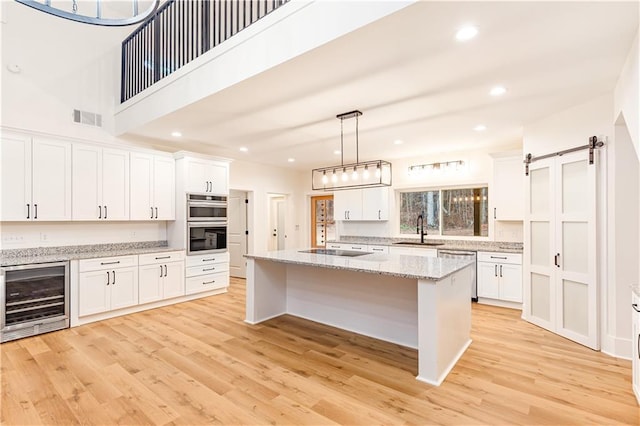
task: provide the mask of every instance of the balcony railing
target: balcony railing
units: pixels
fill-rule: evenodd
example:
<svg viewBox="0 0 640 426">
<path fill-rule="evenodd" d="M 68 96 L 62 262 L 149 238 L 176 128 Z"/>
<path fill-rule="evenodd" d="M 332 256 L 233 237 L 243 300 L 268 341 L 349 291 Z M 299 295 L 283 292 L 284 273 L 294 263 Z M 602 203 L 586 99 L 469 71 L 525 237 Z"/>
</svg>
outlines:
<svg viewBox="0 0 640 426">
<path fill-rule="evenodd" d="M 291 0 L 169 0 L 157 10 L 155 14 L 146 21 L 122 42 L 121 93 L 121 103 L 126 101 L 183 66 Z"/>
</svg>

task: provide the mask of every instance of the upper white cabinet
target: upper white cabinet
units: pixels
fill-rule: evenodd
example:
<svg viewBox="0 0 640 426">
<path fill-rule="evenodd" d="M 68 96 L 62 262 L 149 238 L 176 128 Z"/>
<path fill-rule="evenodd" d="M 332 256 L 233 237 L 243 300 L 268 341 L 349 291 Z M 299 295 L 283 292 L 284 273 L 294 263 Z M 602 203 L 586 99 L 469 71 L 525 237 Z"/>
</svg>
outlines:
<svg viewBox="0 0 640 426">
<path fill-rule="evenodd" d="M 73 206 L 72 211 L 74 220 L 129 220 L 129 151 L 105 148 L 91 145 L 79 144 L 73 144 Z"/>
<path fill-rule="evenodd" d="M 173 158 L 145 153 L 131 152 L 131 194 L 130 216 L 131 220 L 175 220 L 175 164 Z"/>
<path fill-rule="evenodd" d="M 187 162 L 185 166 L 186 172 L 185 192 L 221 194 L 228 194 L 228 165 L 210 161 L 210 160 L 188 157 L 183 160 Z"/>
<path fill-rule="evenodd" d="M 334 216 L 335 220 L 351 221 L 368 221 L 389 220 L 389 187 L 354 189 L 334 192 Z"/>
<path fill-rule="evenodd" d="M 519 156 L 509 156 L 511 157 L 494 158 L 494 169 L 493 188 L 490 196 L 492 200 L 494 208 L 493 215 L 495 220 L 506 221 L 522 221 L 524 218 L 524 197 L 525 187 L 523 159 Z"/>
<path fill-rule="evenodd" d="M 0 173 L 2 196 L 0 211 L 0 221 L 25 221 L 29 220 L 52 221 L 62 221 L 71 220 L 71 158 L 72 148 L 71 143 L 42 138 L 16 137 L 7 137 L 3 136 L 1 141 L 0 154 L 0 161 L 1 169 Z"/>
</svg>

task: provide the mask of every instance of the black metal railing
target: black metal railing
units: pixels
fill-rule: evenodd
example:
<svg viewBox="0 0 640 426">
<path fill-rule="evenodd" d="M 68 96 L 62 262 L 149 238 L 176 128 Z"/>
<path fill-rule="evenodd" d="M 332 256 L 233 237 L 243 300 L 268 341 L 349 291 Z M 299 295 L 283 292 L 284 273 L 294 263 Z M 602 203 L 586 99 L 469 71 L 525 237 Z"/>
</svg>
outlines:
<svg viewBox="0 0 640 426">
<path fill-rule="evenodd" d="M 126 101 L 204 53 L 228 39 L 240 31 L 291 0 L 169 0 L 157 10 L 155 14 L 146 21 L 122 42 L 121 75 L 121 103 Z"/>
</svg>

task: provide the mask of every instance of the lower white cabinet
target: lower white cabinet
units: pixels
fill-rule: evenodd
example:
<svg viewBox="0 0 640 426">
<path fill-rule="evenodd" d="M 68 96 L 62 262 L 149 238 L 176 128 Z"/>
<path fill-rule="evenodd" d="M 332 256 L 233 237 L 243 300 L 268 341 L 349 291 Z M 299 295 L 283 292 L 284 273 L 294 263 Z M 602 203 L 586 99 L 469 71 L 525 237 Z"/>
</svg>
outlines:
<svg viewBox="0 0 640 426">
<path fill-rule="evenodd" d="M 381 245 L 367 245 L 367 251 L 373 253 L 379 253 L 388 254 L 389 252 L 389 246 Z"/>
<path fill-rule="evenodd" d="M 138 267 L 137 256 L 121 256 L 116 257 L 81 260 L 79 264 L 79 316 L 86 316 L 137 305 L 138 301 Z"/>
<path fill-rule="evenodd" d="M 187 295 L 219 289 L 226 289 L 229 285 L 229 252 L 223 252 L 223 253 L 204 255 L 188 256 L 186 263 L 186 277 L 185 292 Z"/>
<path fill-rule="evenodd" d="M 184 252 L 181 251 L 139 255 L 139 303 L 142 304 L 168 299 L 185 295 L 185 275 Z"/>
<path fill-rule="evenodd" d="M 477 265 L 477 277 L 478 297 L 500 300 L 510 302 L 522 303 L 523 284 L 522 281 L 522 255 L 517 253 L 478 252 Z"/>
</svg>

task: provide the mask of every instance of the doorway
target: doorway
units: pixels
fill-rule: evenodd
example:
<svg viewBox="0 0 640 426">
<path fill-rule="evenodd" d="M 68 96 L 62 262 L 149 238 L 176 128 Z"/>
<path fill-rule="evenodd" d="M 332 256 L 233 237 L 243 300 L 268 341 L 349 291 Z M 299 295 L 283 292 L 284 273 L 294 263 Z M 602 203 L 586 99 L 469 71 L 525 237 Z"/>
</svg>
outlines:
<svg viewBox="0 0 640 426">
<path fill-rule="evenodd" d="M 286 238 L 287 238 L 285 225 L 286 221 L 286 195 L 282 194 L 269 194 L 269 226 L 268 249 L 269 251 L 280 250 L 284 250 L 286 245 Z"/>
<path fill-rule="evenodd" d="M 244 256 L 248 251 L 248 227 L 247 223 L 248 207 L 248 193 L 244 191 L 230 190 L 228 200 L 228 239 L 227 243 L 230 256 L 230 276 L 242 278 L 246 278 L 246 260 Z"/>
<path fill-rule="evenodd" d="M 315 196 L 311 197 L 311 237 L 312 247 L 316 248 L 320 247 L 321 248 L 326 247 L 326 242 L 331 241 L 335 239 L 335 226 L 333 200 L 333 195 L 325 195 L 323 196 Z"/>
</svg>

